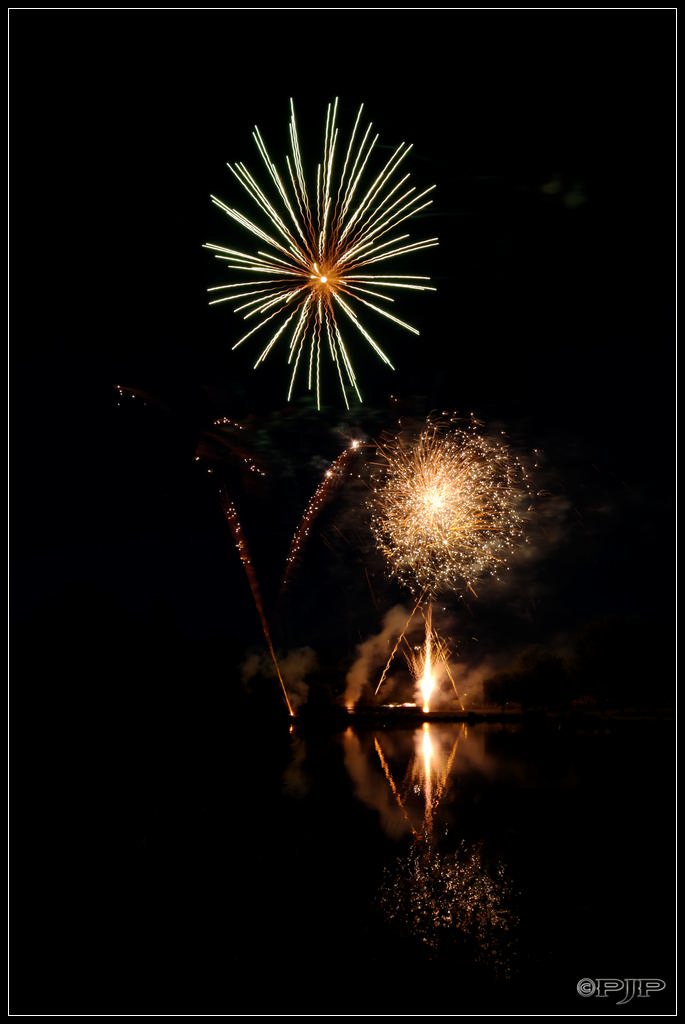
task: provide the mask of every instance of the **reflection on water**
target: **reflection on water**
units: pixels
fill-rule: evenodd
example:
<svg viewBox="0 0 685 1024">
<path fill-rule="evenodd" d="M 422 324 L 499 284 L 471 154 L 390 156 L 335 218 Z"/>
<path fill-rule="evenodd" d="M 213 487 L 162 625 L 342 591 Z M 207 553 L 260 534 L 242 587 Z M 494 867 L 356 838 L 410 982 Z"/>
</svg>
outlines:
<svg viewBox="0 0 685 1024">
<path fill-rule="evenodd" d="M 541 1015 L 596 1015 L 617 1012 L 612 999 L 583 998 L 576 987 L 581 979 L 664 979 L 665 991 L 631 1001 L 627 1011 L 673 1016 L 674 969 L 674 789 L 672 720 L 616 720 L 604 714 L 453 723 L 385 715 L 301 716 L 290 732 L 281 718 L 206 716 L 202 707 L 195 718 L 171 728 L 151 716 L 130 749 L 122 743 L 119 722 L 105 744 L 95 725 L 91 745 L 66 757 L 67 775 L 36 772 L 21 829 L 32 814 L 38 825 L 19 848 L 26 858 L 14 897 L 15 948 L 26 966 L 20 979 L 22 1004 L 34 1015 L 44 1007 L 88 1012 L 91 1006 L 148 1014 L 274 1016 Z"/>
<path fill-rule="evenodd" d="M 670 824 L 669 722 L 615 722 L 608 719 L 452 722 L 354 717 L 340 731 L 299 724 L 291 735 L 289 756 L 282 766 L 277 865 L 286 895 L 285 934 L 280 933 L 278 955 L 315 965 L 317 978 L 338 979 L 341 965 L 354 964 L 352 975 L 342 974 L 361 991 L 379 977 L 430 978 L 430 986 L 372 987 L 380 1012 L 391 998 L 393 1010 L 424 1012 L 423 995 L 429 990 L 435 1006 L 458 991 L 462 1006 L 481 1011 L 516 1008 L 589 1013 L 611 1009 L 582 1000 L 575 988 L 579 979 L 598 977 L 672 978 L 672 897 L 667 856 L 672 844 Z M 275 898 L 267 900 L 269 934 L 276 935 Z M 265 893 L 265 878 L 258 872 L 259 892 Z M 274 819 L 266 817 L 263 828 L 271 831 Z"/>
<path fill-rule="evenodd" d="M 408 831 L 418 838 L 430 838 L 435 814 L 441 804 L 451 772 L 456 771 L 461 760 L 476 757 L 476 749 L 464 723 L 449 725 L 424 722 L 420 728 L 393 732 L 383 731 L 359 735 L 350 728 L 343 735 L 345 765 L 360 799 L 378 811 L 382 825 L 389 835 L 396 837 Z M 461 756 L 456 758 L 461 744 Z"/>
<path fill-rule="evenodd" d="M 416 730 L 390 733 L 383 731 L 361 737 L 349 728 L 343 736 L 345 763 L 359 798 L 377 811 L 383 828 L 390 837 L 411 836 L 410 849 L 386 868 L 376 902 L 388 924 L 399 936 L 420 941 L 428 951 L 437 951 L 447 944 L 465 946 L 474 962 L 485 963 L 499 974 L 509 974 L 517 917 L 514 887 L 502 859 L 489 863 L 484 854 L 483 843 L 461 839 L 452 819 L 448 797 L 451 783 L 467 768 L 486 768 L 485 733 L 469 731 L 466 724 L 430 724 L 426 721 Z"/>
<path fill-rule="evenodd" d="M 419 840 L 408 856 L 398 859 L 396 864 L 386 870 L 378 901 L 388 923 L 401 937 L 418 939 L 432 952 L 461 944 L 472 960 L 493 970 L 497 977 L 510 976 L 515 950 L 515 929 L 518 922 L 513 884 L 503 863 L 489 869 L 484 863 L 481 844 L 471 846 L 462 842 L 453 854 L 442 853 Z"/>
</svg>

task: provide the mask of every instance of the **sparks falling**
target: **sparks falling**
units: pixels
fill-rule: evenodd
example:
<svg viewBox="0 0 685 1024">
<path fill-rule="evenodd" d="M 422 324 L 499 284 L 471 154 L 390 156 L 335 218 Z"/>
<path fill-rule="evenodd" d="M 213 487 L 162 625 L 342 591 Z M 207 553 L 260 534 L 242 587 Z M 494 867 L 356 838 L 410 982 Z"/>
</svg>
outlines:
<svg viewBox="0 0 685 1024">
<path fill-rule="evenodd" d="M 390 574 L 414 592 L 422 591 L 429 599 L 442 591 L 472 589 L 477 579 L 506 569 L 507 559 L 523 537 L 522 499 L 526 496 L 526 474 L 523 466 L 503 443 L 480 435 L 475 422 L 467 429 L 431 422 L 419 436 L 408 440 L 401 435 L 378 446 L 382 462 L 374 481 L 371 525 L 379 549 L 385 557 Z"/>
<path fill-rule="evenodd" d="M 230 270 L 248 275 L 249 280 L 210 287 L 210 293 L 226 292 L 209 303 L 232 302 L 245 319 L 258 322 L 233 345 L 234 349 L 264 327 L 270 335 L 253 367 L 261 365 L 283 334 L 289 338 L 288 364 L 291 368 L 288 400 L 292 394 L 299 369 L 305 368 L 309 390 L 315 390 L 320 407 L 320 372 L 322 351 L 327 352 L 334 366 L 345 403 L 349 407 L 348 392 L 361 396 L 340 323 L 351 324 L 386 365 L 393 368 L 388 356 L 358 318 L 359 305 L 418 335 L 418 330 L 389 312 L 392 289 L 432 290 L 425 276 L 371 273 L 375 264 L 437 245 L 437 238 L 411 242 L 408 234 L 396 234 L 397 227 L 432 203 L 426 197 L 434 186 L 419 193 L 408 185 L 409 173 L 398 179 L 397 171 L 412 147 L 402 142 L 375 175 L 368 168 L 379 136 L 371 137 L 372 124 L 361 130 L 362 105 L 357 116 L 339 172 L 338 155 L 337 99 L 327 109 L 322 162 L 317 168 L 315 191 L 310 190 L 305 178 L 293 101 L 289 129 L 292 156 L 286 157 L 287 174 L 281 175 L 269 155 L 258 128 L 252 133 L 278 198 L 272 202 L 243 163 L 227 165 L 266 219 L 266 229 L 212 195 L 212 202 L 266 246 L 254 255 L 210 243 L 206 245 Z"/>
</svg>

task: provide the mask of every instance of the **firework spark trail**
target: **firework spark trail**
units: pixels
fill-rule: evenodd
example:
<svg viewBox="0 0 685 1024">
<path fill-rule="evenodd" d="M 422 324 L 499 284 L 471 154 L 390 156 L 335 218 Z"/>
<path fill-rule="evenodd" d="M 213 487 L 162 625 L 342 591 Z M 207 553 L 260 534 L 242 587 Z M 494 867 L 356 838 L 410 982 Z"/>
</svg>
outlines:
<svg viewBox="0 0 685 1024">
<path fill-rule="evenodd" d="M 230 497 L 226 491 L 222 490 L 221 497 L 224 514 L 232 533 L 253 597 L 255 605 L 283 693 L 290 717 L 295 717 L 275 654 L 268 625 L 264 611 L 258 582 L 248 547 L 236 509 Z"/>
<path fill-rule="evenodd" d="M 422 590 L 432 597 L 442 590 L 470 590 L 477 579 L 506 567 L 507 559 L 523 536 L 523 521 L 519 509 L 522 497 L 526 492 L 526 474 L 521 464 L 502 442 L 479 435 L 474 424 L 468 429 L 430 423 L 416 439 L 407 442 L 400 436 L 378 445 L 383 462 L 373 484 L 371 525 L 380 551 L 384 554 L 390 573 L 412 591 Z"/>
<path fill-rule="evenodd" d="M 286 566 L 281 585 L 281 595 L 290 581 L 293 572 L 300 559 L 303 548 L 310 531 L 313 521 L 330 498 L 333 492 L 344 480 L 360 448 L 359 442 L 354 440 L 330 465 L 308 504 L 292 539 L 286 560 Z"/>
<path fill-rule="evenodd" d="M 408 174 L 396 182 L 395 174 L 412 147 L 402 142 L 368 185 L 369 164 L 378 136 L 371 138 L 371 124 L 356 142 L 363 106 L 359 109 L 336 186 L 334 175 L 338 137 L 336 100 L 327 110 L 322 163 L 318 166 L 314 199 L 305 180 L 293 102 L 289 130 L 292 158 L 286 157 L 288 174 L 282 177 L 271 159 L 257 127 L 252 134 L 279 199 L 275 206 L 242 163 L 227 166 L 267 220 L 267 230 L 212 195 L 213 203 L 270 249 L 251 254 L 210 243 L 204 245 L 232 271 L 248 274 L 248 281 L 213 286 L 208 292 L 228 292 L 209 303 L 246 301 L 234 307 L 247 320 L 258 317 L 258 323 L 233 345 L 234 349 L 267 324 L 273 332 L 255 363 L 255 368 L 265 360 L 283 333 L 290 328 L 288 364 L 292 367 L 288 396 L 290 400 L 303 354 L 309 344 L 308 387 L 315 390 L 320 407 L 320 361 L 322 348 L 326 349 L 335 367 L 345 403 L 349 408 L 348 388 L 362 400 L 350 356 L 336 316 L 341 311 L 381 359 L 392 368 L 391 361 L 359 319 L 352 302 L 367 308 L 416 335 L 418 330 L 367 298 L 393 303 L 389 290 L 435 291 L 421 275 L 369 273 L 369 266 L 438 245 L 436 237 L 411 243 L 407 234 L 394 235 L 397 227 L 432 203 L 426 197 L 434 185 L 417 195 L 415 187 L 407 188 Z"/>
</svg>

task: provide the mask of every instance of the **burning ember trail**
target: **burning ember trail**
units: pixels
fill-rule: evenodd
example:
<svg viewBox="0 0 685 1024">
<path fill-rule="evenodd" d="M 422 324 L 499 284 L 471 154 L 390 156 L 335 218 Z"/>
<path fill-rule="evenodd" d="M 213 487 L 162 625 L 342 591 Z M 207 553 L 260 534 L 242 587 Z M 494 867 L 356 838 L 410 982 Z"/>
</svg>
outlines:
<svg viewBox="0 0 685 1024">
<path fill-rule="evenodd" d="M 330 464 L 314 494 L 310 499 L 291 542 L 286 561 L 286 566 L 281 585 L 281 593 L 285 590 L 297 565 L 314 520 L 330 498 L 333 492 L 345 479 L 354 460 L 360 449 L 360 441 L 352 440 L 351 444 Z"/>
<path fill-rule="evenodd" d="M 227 492 L 223 490 L 221 495 L 223 511 L 232 533 L 253 597 L 255 605 L 282 690 L 290 717 L 294 717 L 294 712 L 279 667 L 263 607 L 259 586 L 249 550 L 236 509 Z"/>
</svg>

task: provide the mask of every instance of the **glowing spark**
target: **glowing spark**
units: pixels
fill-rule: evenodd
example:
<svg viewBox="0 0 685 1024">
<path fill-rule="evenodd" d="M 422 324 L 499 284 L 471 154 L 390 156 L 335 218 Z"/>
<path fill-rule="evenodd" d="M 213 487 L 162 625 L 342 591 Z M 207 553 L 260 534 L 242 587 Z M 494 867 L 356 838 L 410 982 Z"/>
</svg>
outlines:
<svg viewBox="0 0 685 1024">
<path fill-rule="evenodd" d="M 303 354 L 308 350 L 308 387 L 315 388 L 320 406 L 320 350 L 325 348 L 336 369 L 345 404 L 349 407 L 347 388 L 361 396 L 345 341 L 336 317 L 340 310 L 384 362 L 392 367 L 390 360 L 358 318 L 351 301 L 369 309 L 417 335 L 417 330 L 367 298 L 376 298 L 386 304 L 393 301 L 388 289 L 433 290 L 422 276 L 369 273 L 370 265 L 438 245 L 435 238 L 409 243 L 407 234 L 394 235 L 398 226 L 433 202 L 425 198 L 434 186 L 416 195 L 415 187 L 407 188 L 408 174 L 396 182 L 395 173 L 411 148 L 402 142 L 374 178 L 369 174 L 368 164 L 378 138 L 370 136 L 371 124 L 357 142 L 362 111 L 360 107 L 339 174 L 334 176 L 338 130 L 336 123 L 338 101 L 328 106 L 322 161 L 318 168 L 315 194 L 308 189 L 303 169 L 294 109 L 291 99 L 290 139 L 292 156 L 286 158 L 287 175 L 281 175 L 269 155 L 258 129 L 252 133 L 278 197 L 273 203 L 243 164 L 227 165 L 265 218 L 266 230 L 212 195 L 212 202 L 268 248 L 253 255 L 210 243 L 204 245 L 232 270 L 249 275 L 247 282 L 214 286 L 208 291 L 228 293 L 211 300 L 210 304 L 247 299 L 234 310 L 245 314 L 243 319 L 258 318 L 258 323 L 235 343 L 234 349 L 267 324 L 272 332 L 254 367 L 266 358 L 282 334 L 289 329 L 290 400 Z"/>
<path fill-rule="evenodd" d="M 506 565 L 507 559 L 523 535 L 523 520 L 519 510 L 526 490 L 526 471 L 503 443 L 479 435 L 474 422 L 469 429 L 430 423 L 419 436 L 407 441 L 401 435 L 378 446 L 383 462 L 374 480 L 371 527 L 391 574 L 413 591 L 423 591 L 431 597 L 444 590 L 473 589 L 472 584 L 482 576 L 495 574 Z"/>
</svg>

